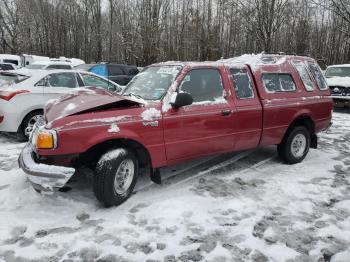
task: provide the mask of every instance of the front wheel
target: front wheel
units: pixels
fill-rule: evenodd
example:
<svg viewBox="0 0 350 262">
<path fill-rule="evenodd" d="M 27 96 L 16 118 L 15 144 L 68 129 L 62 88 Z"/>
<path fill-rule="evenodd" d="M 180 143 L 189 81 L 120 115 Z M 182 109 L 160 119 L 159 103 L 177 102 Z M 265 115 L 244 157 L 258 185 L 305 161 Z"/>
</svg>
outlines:
<svg viewBox="0 0 350 262">
<path fill-rule="evenodd" d="M 107 207 L 120 205 L 129 198 L 135 186 L 138 176 L 138 162 L 134 153 L 130 150 L 122 148 L 118 148 L 107 152 L 100 159 L 97 164 L 95 171 L 93 185 L 94 193 L 97 199 Z"/>
<path fill-rule="evenodd" d="M 34 111 L 27 115 L 24 119 L 19 130 L 18 134 L 20 138 L 27 141 L 30 135 L 33 130 L 35 124 L 43 120 L 43 112 L 40 110 L 37 111 Z"/>
<path fill-rule="evenodd" d="M 305 127 L 299 126 L 291 130 L 285 137 L 282 142 L 278 146 L 278 151 L 279 155 L 283 161 L 289 164 L 295 164 L 301 162 L 306 156 L 309 151 L 310 145 L 310 133 Z"/>
</svg>

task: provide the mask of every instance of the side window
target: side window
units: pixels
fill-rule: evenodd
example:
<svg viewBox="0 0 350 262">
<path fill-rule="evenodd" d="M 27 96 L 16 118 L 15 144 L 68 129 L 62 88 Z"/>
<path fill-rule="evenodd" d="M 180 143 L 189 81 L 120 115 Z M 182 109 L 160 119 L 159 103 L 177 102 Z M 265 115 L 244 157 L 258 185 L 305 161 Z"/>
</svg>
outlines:
<svg viewBox="0 0 350 262">
<path fill-rule="evenodd" d="M 13 60 L 5 59 L 2 61 L 5 63 L 9 63 L 13 64 L 18 65 L 18 61 L 17 60 Z"/>
<path fill-rule="evenodd" d="M 0 70 L 5 70 L 3 71 L 9 70 L 13 70 L 14 69 L 11 65 L 7 64 L 0 64 Z"/>
<path fill-rule="evenodd" d="M 268 93 L 283 92 L 291 92 L 296 91 L 296 86 L 293 79 L 291 75 L 287 74 L 273 74 L 267 73 L 269 74 L 263 74 L 262 78 L 264 85 L 265 89 Z"/>
<path fill-rule="evenodd" d="M 98 75 L 105 77 L 109 76 L 108 75 L 107 69 L 106 65 L 102 64 L 104 65 L 97 65 L 91 68 L 89 71 Z"/>
<path fill-rule="evenodd" d="M 306 90 L 308 91 L 312 91 L 315 89 L 312 81 L 306 67 L 304 63 L 300 61 L 293 61 L 292 63 L 296 70 L 297 70 L 300 77 L 301 78 Z"/>
<path fill-rule="evenodd" d="M 74 73 L 56 73 L 48 76 L 48 80 L 49 86 L 54 87 L 60 87 L 73 88 L 77 87 L 77 83 L 76 74 Z"/>
<path fill-rule="evenodd" d="M 69 65 L 59 65 L 57 69 L 61 69 L 70 70 L 71 68 L 71 66 Z"/>
<path fill-rule="evenodd" d="M 137 75 L 139 72 L 136 68 L 132 68 L 130 69 L 129 70 L 128 75 L 131 76 Z"/>
<path fill-rule="evenodd" d="M 53 65 L 50 65 L 45 68 L 48 70 L 55 69 L 57 68 Z"/>
<path fill-rule="evenodd" d="M 320 90 L 327 90 L 328 88 L 328 86 L 318 65 L 317 65 L 313 63 L 309 63 L 309 67 L 310 71 L 312 74 Z"/>
<path fill-rule="evenodd" d="M 196 69 L 190 71 L 185 77 L 180 87 L 180 91 L 186 92 L 192 95 L 194 103 L 199 102 L 208 102 L 223 101 L 224 97 L 223 98 L 224 92 L 221 76 L 219 71 L 215 69 Z"/>
<path fill-rule="evenodd" d="M 112 76 L 125 75 L 125 74 L 121 67 L 112 65 L 108 66 L 109 77 L 110 76 Z"/>
<path fill-rule="evenodd" d="M 112 89 L 117 90 L 116 86 L 111 83 L 100 78 L 92 75 L 86 74 L 81 74 L 83 81 L 85 86 L 100 87 L 107 90 L 111 90 Z"/>
<path fill-rule="evenodd" d="M 250 98 L 254 98 L 254 93 L 251 80 L 249 75 L 246 69 L 230 69 L 230 71 L 234 84 L 234 86 L 237 98 L 242 99 Z"/>
<path fill-rule="evenodd" d="M 46 77 L 43 78 L 34 85 L 37 86 L 48 86 L 48 80 L 47 82 L 48 78 Z"/>
</svg>

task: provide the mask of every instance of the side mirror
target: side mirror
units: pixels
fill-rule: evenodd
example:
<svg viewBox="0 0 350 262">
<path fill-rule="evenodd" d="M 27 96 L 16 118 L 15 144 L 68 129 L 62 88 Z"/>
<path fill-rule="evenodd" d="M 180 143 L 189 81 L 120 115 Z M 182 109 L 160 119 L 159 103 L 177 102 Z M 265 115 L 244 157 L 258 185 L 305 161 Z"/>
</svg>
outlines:
<svg viewBox="0 0 350 262">
<path fill-rule="evenodd" d="M 193 97 L 188 93 L 182 92 L 184 93 L 179 93 L 177 94 L 174 102 L 171 102 L 172 107 L 174 108 L 178 108 L 190 105 L 193 103 Z"/>
</svg>

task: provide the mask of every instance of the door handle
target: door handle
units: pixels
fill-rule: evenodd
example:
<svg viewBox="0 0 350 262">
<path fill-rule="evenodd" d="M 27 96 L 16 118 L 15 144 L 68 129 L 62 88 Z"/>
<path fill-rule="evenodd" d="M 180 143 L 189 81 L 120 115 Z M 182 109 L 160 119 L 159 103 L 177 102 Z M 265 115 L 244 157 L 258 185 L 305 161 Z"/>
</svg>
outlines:
<svg viewBox="0 0 350 262">
<path fill-rule="evenodd" d="M 229 110 L 224 110 L 221 112 L 222 116 L 227 116 L 231 115 L 232 111 L 233 110 L 227 109 Z"/>
</svg>

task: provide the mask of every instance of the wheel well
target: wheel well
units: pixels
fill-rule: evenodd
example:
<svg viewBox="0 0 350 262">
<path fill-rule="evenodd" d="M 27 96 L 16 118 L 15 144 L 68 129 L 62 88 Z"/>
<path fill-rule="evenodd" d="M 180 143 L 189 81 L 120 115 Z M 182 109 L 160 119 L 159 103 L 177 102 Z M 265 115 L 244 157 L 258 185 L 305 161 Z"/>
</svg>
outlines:
<svg viewBox="0 0 350 262">
<path fill-rule="evenodd" d="M 26 114 L 23 118 L 19 127 L 19 129 L 22 129 L 23 127 L 23 123 L 26 118 L 31 114 L 35 112 L 42 112 L 43 114 L 44 110 L 42 109 L 37 109 L 33 110 Z"/>
<path fill-rule="evenodd" d="M 88 163 L 88 167 L 94 169 L 98 161 L 103 154 L 109 150 L 113 148 L 123 147 L 124 148 L 131 149 L 135 153 L 141 167 L 144 167 L 148 165 L 151 166 L 151 160 L 150 155 L 147 149 L 141 144 L 133 140 L 127 139 L 116 139 L 112 140 L 109 140 L 102 143 L 96 145 L 92 147 L 80 156 L 76 165 L 80 166 L 85 165 Z"/>
<path fill-rule="evenodd" d="M 295 119 L 289 126 L 286 132 L 284 137 L 286 137 L 293 129 L 294 128 L 298 126 L 303 126 L 307 128 L 310 133 L 311 136 L 313 136 L 315 132 L 315 124 L 313 120 L 312 120 L 310 116 L 304 115 Z"/>
</svg>

